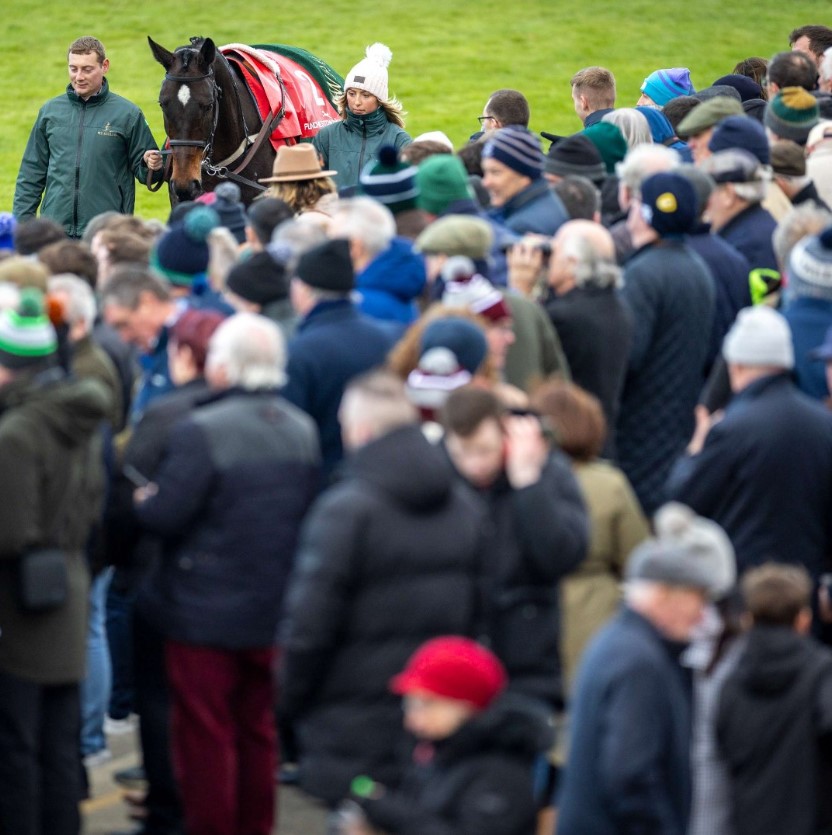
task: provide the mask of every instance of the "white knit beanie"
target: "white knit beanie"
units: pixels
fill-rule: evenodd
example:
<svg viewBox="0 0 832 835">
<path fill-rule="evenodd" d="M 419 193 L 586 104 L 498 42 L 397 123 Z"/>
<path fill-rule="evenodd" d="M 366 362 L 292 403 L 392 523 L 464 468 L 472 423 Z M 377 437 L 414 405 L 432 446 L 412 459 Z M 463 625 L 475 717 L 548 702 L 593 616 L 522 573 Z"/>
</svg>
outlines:
<svg viewBox="0 0 832 835">
<path fill-rule="evenodd" d="M 760 305 L 746 308 L 740 311 L 733 325 L 725 337 L 722 350 L 725 360 L 729 363 L 753 366 L 772 366 L 791 370 L 794 365 L 794 348 L 790 329 L 784 317 L 777 311 L 765 305 Z"/>
<path fill-rule="evenodd" d="M 366 48 L 366 57 L 360 61 L 350 70 L 345 79 L 344 90 L 351 88 L 367 91 L 377 97 L 382 102 L 388 102 L 388 75 L 387 68 L 392 58 L 392 51 L 385 45 L 381 43 L 374 43 Z"/>
</svg>

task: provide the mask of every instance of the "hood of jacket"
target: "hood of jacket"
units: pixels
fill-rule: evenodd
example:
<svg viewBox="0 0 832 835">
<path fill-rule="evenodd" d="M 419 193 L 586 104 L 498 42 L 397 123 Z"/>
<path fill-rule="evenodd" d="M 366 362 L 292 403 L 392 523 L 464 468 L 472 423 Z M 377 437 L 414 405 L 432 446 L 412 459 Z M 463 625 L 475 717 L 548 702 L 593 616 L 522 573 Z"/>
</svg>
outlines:
<svg viewBox="0 0 832 835">
<path fill-rule="evenodd" d="M 409 425 L 393 430 L 356 451 L 348 462 L 345 471 L 349 475 L 368 482 L 390 496 L 398 503 L 413 511 L 427 512 L 447 502 L 453 484 L 454 476 L 446 457 L 425 438 L 419 426 Z"/>
<path fill-rule="evenodd" d="M 746 649 L 739 661 L 736 673 L 744 688 L 749 692 L 765 695 L 778 694 L 789 688 L 805 669 L 807 653 L 807 638 L 786 627 L 770 626 L 755 626 L 749 634 Z"/>
<path fill-rule="evenodd" d="M 505 693 L 486 709 L 475 715 L 450 737 L 436 745 L 436 760 L 451 759 L 477 752 L 497 751 L 521 757 L 532 758 L 550 748 L 555 738 L 554 728 L 548 706 L 541 702 L 515 693 Z"/>
<path fill-rule="evenodd" d="M 78 379 L 67 377 L 61 369 L 54 368 L 32 376 L 24 375 L 6 386 L 0 393 L 0 408 L 4 412 L 18 408 L 25 408 L 27 414 L 38 417 L 64 446 L 71 448 L 86 442 L 106 416 L 110 403 L 109 395 L 101 382 L 91 379 Z"/>
<path fill-rule="evenodd" d="M 394 300 L 407 305 L 421 293 L 426 283 L 426 273 L 424 261 L 421 255 L 413 250 L 411 242 L 405 238 L 397 237 L 391 241 L 391 245 L 370 262 L 367 266 L 356 278 L 356 290 L 364 296 L 364 303 L 360 305 L 362 311 L 370 315 L 376 315 L 373 310 L 375 293 L 379 293 Z"/>
</svg>

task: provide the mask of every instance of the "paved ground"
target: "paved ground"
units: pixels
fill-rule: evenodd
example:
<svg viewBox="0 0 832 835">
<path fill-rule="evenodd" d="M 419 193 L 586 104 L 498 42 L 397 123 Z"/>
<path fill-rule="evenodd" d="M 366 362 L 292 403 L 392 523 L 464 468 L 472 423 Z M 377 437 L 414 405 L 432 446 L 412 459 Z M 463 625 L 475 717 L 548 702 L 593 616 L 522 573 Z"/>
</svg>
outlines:
<svg viewBox="0 0 832 835">
<path fill-rule="evenodd" d="M 128 807 L 123 798 L 123 792 L 112 779 L 113 772 L 136 765 L 138 760 L 134 733 L 109 737 L 109 744 L 114 756 L 105 764 L 90 770 L 91 798 L 83 804 L 85 835 L 105 835 L 130 829 L 132 824 L 128 817 Z M 325 831 L 325 814 L 296 789 L 280 787 L 280 812 L 279 825 L 274 835 L 323 835 Z"/>
</svg>

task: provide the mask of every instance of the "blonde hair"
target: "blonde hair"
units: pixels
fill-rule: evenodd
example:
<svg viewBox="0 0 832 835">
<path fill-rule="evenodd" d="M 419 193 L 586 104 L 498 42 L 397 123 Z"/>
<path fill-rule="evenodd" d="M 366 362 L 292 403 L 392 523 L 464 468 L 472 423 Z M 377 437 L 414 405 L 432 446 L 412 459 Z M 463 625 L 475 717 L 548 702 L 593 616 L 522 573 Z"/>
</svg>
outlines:
<svg viewBox="0 0 832 835">
<path fill-rule="evenodd" d="M 335 194 L 337 190 L 334 181 L 328 177 L 321 177 L 313 179 L 272 183 L 264 195 L 283 200 L 292 210 L 296 214 L 316 208 L 319 200 L 329 194 Z"/>
<path fill-rule="evenodd" d="M 388 121 L 404 129 L 407 112 L 403 108 L 403 106 L 395 97 L 385 101 L 378 98 L 379 106 L 384 111 Z M 347 110 L 346 99 L 346 90 L 335 98 L 334 103 L 338 112 L 342 119 L 346 118 Z"/>
</svg>

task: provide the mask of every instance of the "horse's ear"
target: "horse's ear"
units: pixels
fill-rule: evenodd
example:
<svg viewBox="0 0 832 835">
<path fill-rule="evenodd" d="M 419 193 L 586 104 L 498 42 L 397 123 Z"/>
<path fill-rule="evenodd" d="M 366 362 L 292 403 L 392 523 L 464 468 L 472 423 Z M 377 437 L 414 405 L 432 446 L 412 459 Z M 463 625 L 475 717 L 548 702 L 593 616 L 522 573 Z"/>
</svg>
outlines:
<svg viewBox="0 0 832 835">
<path fill-rule="evenodd" d="M 156 61 L 160 63 L 168 71 L 174 62 L 174 54 L 152 40 L 150 36 L 148 36 L 148 42 L 151 50 Z"/>
<path fill-rule="evenodd" d="M 216 56 L 216 47 L 212 39 L 209 37 L 204 40 L 200 49 L 200 58 L 202 62 L 204 62 L 206 69 L 210 68 L 213 63 Z"/>
</svg>

